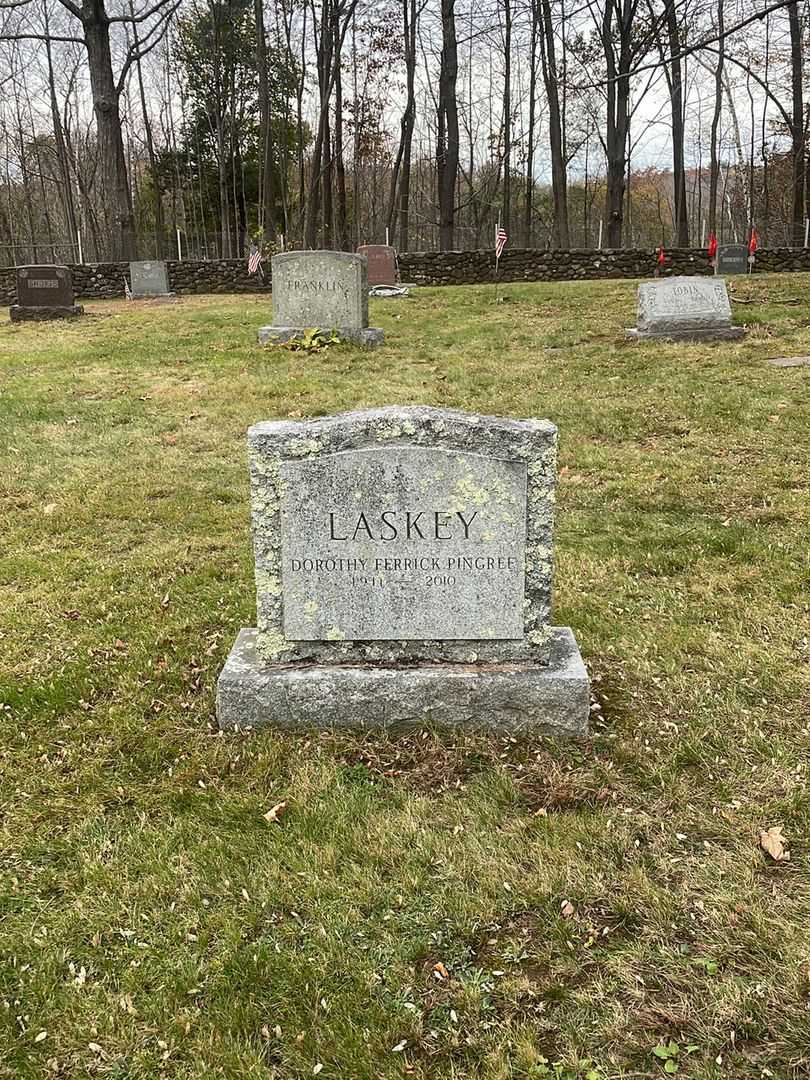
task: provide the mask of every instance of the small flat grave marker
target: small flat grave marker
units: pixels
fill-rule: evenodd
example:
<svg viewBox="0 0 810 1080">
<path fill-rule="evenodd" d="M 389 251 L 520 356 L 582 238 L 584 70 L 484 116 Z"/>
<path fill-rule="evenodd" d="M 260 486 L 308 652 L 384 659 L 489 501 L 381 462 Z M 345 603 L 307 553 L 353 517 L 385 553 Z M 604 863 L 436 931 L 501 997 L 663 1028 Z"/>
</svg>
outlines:
<svg viewBox="0 0 810 1080">
<path fill-rule="evenodd" d="M 695 276 L 669 278 L 643 283 L 638 287 L 638 304 L 637 327 L 627 332 L 629 336 L 640 339 L 665 338 L 677 340 L 736 339 L 744 336 L 744 328 L 732 326 L 730 305 L 725 280 Z"/>
<path fill-rule="evenodd" d="M 282 343 L 301 336 L 308 329 L 335 330 L 341 339 L 371 348 L 383 343 L 383 330 L 368 327 L 368 293 L 367 262 L 363 256 L 345 252 L 325 251 L 294 251 L 272 256 L 272 285 L 273 323 L 259 329 L 259 343 Z"/>
<path fill-rule="evenodd" d="M 549 421 L 504 419 L 422 407 L 390 407 L 302 422 L 265 422 L 250 428 L 249 441 L 257 598 L 257 628 L 242 630 L 218 682 L 218 714 L 221 727 L 249 726 L 369 725 L 436 722 L 508 730 L 524 728 L 570 734 L 585 732 L 589 707 L 588 679 L 572 632 L 550 624 L 556 429 Z"/>
<path fill-rule="evenodd" d="M 163 261 L 137 261 L 130 263 L 130 275 L 131 291 L 133 299 L 158 297 L 171 295 L 169 288 L 167 264 Z"/>
<path fill-rule="evenodd" d="M 767 359 L 770 365 L 782 368 L 789 368 L 805 366 L 810 366 L 810 356 L 795 356 L 793 357 L 777 357 Z"/>
<path fill-rule="evenodd" d="M 76 317 L 83 314 L 83 307 L 75 305 L 71 271 L 69 267 L 56 265 L 36 265 L 17 268 L 17 303 L 10 308 L 10 317 L 12 321 L 45 320 Z"/>
</svg>

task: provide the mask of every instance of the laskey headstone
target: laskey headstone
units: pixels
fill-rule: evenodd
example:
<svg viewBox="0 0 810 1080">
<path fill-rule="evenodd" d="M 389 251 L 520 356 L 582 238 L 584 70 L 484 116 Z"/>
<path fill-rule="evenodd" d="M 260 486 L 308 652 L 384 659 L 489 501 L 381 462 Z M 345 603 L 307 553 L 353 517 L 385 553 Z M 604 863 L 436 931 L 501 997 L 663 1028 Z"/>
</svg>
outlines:
<svg viewBox="0 0 810 1080">
<path fill-rule="evenodd" d="M 135 261 L 129 263 L 131 291 L 133 299 L 158 297 L 171 295 L 169 287 L 167 264 L 163 261 Z"/>
<path fill-rule="evenodd" d="M 17 303 L 10 308 L 10 321 L 43 320 L 78 317 L 83 314 L 83 307 L 75 304 L 71 271 L 69 267 L 56 265 L 36 265 L 17 268 Z"/>
<path fill-rule="evenodd" d="M 627 331 L 628 336 L 640 339 L 665 338 L 678 340 L 735 339 L 744 336 L 744 328 L 731 325 L 732 314 L 725 281 L 721 278 L 695 277 L 666 278 L 642 283 L 638 288 L 638 304 L 637 327 Z"/>
<path fill-rule="evenodd" d="M 368 263 L 368 283 L 370 287 L 381 285 L 395 285 L 398 279 L 396 251 L 391 245 L 362 245 L 357 248 L 357 253 L 366 256 Z"/>
<path fill-rule="evenodd" d="M 219 726 L 369 726 L 431 723 L 580 735 L 587 730 L 589 682 L 572 630 L 550 625 L 557 428 L 546 420 L 512 420 L 423 407 L 389 407 L 300 422 L 285 421 L 258 423 L 248 433 L 257 598 L 257 627 L 241 631 L 219 679 L 217 703 Z"/>
<path fill-rule="evenodd" d="M 340 338 L 370 348 L 383 343 L 383 330 L 368 327 L 368 290 L 367 261 L 364 256 L 345 252 L 329 251 L 294 251 L 272 256 L 272 287 L 273 323 L 259 329 L 259 343 L 282 343 L 299 336 L 308 329 L 335 330 Z"/>
<path fill-rule="evenodd" d="M 722 246 L 718 248 L 716 259 L 716 274 L 728 276 L 747 274 L 749 269 L 749 252 L 746 245 L 732 244 Z"/>
</svg>

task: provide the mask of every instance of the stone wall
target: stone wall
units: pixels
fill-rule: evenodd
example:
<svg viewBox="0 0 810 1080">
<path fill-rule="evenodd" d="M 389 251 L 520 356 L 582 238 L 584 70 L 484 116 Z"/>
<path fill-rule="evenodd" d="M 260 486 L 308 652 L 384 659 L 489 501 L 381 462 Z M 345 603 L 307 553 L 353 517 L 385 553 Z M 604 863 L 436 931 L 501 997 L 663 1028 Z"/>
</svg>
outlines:
<svg viewBox="0 0 810 1080">
<path fill-rule="evenodd" d="M 248 275 L 245 260 L 180 261 L 170 260 L 167 264 L 170 289 L 179 295 L 195 293 L 240 293 L 269 291 L 269 264 L 265 270 L 267 281 L 263 281 L 259 274 Z M 123 298 L 125 294 L 124 282 L 129 280 L 129 262 L 72 265 L 74 292 L 78 298 L 90 299 Z M 16 301 L 16 272 L 14 268 L 0 268 L 0 305 L 10 305 Z"/>
<path fill-rule="evenodd" d="M 651 277 L 656 269 L 657 252 L 642 249 L 548 251 L 537 249 L 507 248 L 501 259 L 497 279 L 494 270 L 494 254 L 492 250 L 404 253 L 399 256 L 400 276 L 403 281 L 424 285 L 464 284 L 497 282 Z M 266 281 L 259 275 L 248 275 L 245 260 L 181 261 L 172 260 L 167 262 L 170 288 L 179 295 L 194 293 L 256 293 L 270 290 L 270 266 L 264 266 Z M 72 266 L 76 297 L 90 299 L 124 297 L 124 281 L 130 271 L 127 262 Z M 810 249 L 764 249 L 757 253 L 755 272 L 810 270 Z M 711 274 L 705 249 L 667 249 L 666 274 Z M 16 301 L 16 278 L 14 268 L 0 268 L 0 306 L 10 305 Z"/>
<path fill-rule="evenodd" d="M 653 276 L 657 265 L 657 252 L 642 249 L 548 251 L 536 249 L 507 248 L 501 258 L 497 279 L 495 275 L 494 251 L 488 250 L 445 252 L 406 253 L 399 256 L 400 276 L 403 281 L 429 285 L 527 281 L 614 278 L 641 278 Z M 757 253 L 754 272 L 810 270 L 810 249 L 764 249 Z M 665 275 L 707 275 L 713 273 L 704 249 L 666 249 Z"/>
</svg>

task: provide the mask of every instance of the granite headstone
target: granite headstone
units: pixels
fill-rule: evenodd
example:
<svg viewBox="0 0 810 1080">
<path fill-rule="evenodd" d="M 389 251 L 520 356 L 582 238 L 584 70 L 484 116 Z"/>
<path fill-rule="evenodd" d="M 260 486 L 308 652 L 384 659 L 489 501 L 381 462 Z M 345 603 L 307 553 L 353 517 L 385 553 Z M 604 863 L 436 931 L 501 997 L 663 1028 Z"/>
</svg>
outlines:
<svg viewBox="0 0 810 1080">
<path fill-rule="evenodd" d="M 260 422 L 248 431 L 257 598 L 257 627 L 241 631 L 218 683 L 218 714 L 220 726 L 372 725 L 434 722 L 509 730 L 526 728 L 568 734 L 585 733 L 589 706 L 588 678 L 571 630 L 550 625 L 557 428 L 545 420 L 512 420 L 423 407 L 390 407 L 301 422 Z"/>
<path fill-rule="evenodd" d="M 294 251 L 272 256 L 272 288 L 273 324 L 259 329 L 260 343 L 282 343 L 299 336 L 308 329 L 335 330 L 341 339 L 368 347 L 379 345 L 383 340 L 383 330 L 368 327 L 368 290 L 367 261 L 364 256 L 345 252 L 327 251 Z"/>
<path fill-rule="evenodd" d="M 365 256 L 368 263 L 368 283 L 370 287 L 381 285 L 395 285 L 398 279 L 396 251 L 392 246 L 384 245 L 363 245 L 357 248 L 357 253 Z"/>
<path fill-rule="evenodd" d="M 720 246 L 717 250 L 715 271 L 717 275 L 723 275 L 727 276 L 747 274 L 749 270 L 749 253 L 746 245 L 734 244 Z"/>
<path fill-rule="evenodd" d="M 150 298 L 171 295 L 169 288 L 167 265 L 164 261 L 136 261 L 129 263 L 131 292 L 134 299 L 143 298 Z"/>
<path fill-rule="evenodd" d="M 21 266 L 17 270 L 17 303 L 10 308 L 11 321 L 42 320 L 77 317 L 83 313 L 83 307 L 75 305 L 71 270 L 68 266 L 50 265 Z"/>
<path fill-rule="evenodd" d="M 637 328 L 628 331 L 629 336 L 641 339 L 660 338 L 695 340 L 720 338 L 733 339 L 744 336 L 744 328 L 732 326 L 730 305 L 726 285 L 722 278 L 690 277 L 675 277 L 642 283 L 638 288 L 638 305 Z"/>
</svg>

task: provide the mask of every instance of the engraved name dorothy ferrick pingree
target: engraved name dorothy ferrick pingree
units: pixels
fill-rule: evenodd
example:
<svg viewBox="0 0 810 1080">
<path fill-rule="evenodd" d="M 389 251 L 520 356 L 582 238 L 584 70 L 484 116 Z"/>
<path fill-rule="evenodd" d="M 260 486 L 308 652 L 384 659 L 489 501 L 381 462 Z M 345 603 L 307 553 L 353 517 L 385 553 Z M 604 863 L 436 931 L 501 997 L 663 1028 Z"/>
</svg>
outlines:
<svg viewBox="0 0 810 1080">
<path fill-rule="evenodd" d="M 333 512 L 329 514 L 329 541 L 354 541 L 361 539 L 386 542 L 399 539 L 414 540 L 452 540 L 457 539 L 470 540 L 470 529 L 478 514 L 477 510 L 466 515 L 460 511 L 449 513 L 435 510 L 414 512 L 406 511 L 385 510 L 378 514 L 361 512 L 349 517 Z"/>
</svg>

